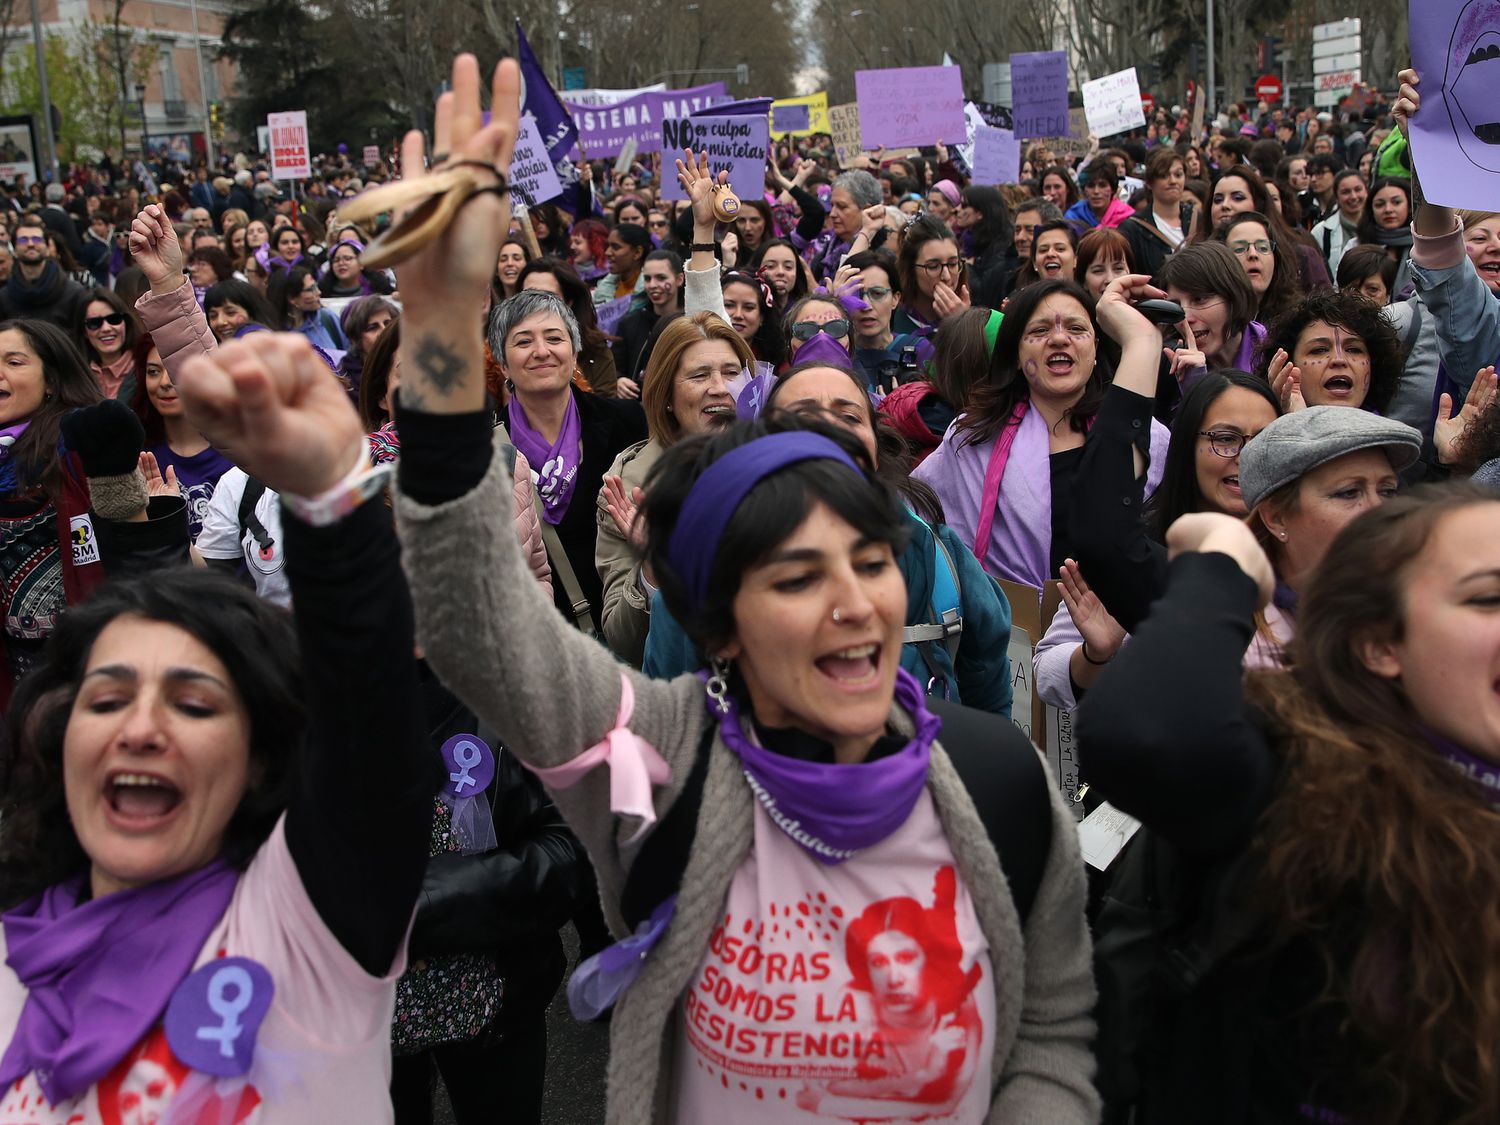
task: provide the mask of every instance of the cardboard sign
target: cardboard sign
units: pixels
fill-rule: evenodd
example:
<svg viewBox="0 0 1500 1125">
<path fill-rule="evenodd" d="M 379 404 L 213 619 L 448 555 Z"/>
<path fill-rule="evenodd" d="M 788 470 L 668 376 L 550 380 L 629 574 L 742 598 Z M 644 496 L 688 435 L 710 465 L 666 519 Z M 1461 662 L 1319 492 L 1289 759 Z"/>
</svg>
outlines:
<svg viewBox="0 0 1500 1125">
<path fill-rule="evenodd" d="M 785 136 L 809 135 L 830 132 L 828 96 L 826 92 L 818 92 L 810 95 L 776 100 L 771 105 L 772 120 L 771 135 L 775 140 Z"/>
<path fill-rule="evenodd" d="M 290 180 L 310 177 L 312 173 L 310 158 L 306 111 L 290 111 L 270 114 L 267 122 L 270 141 L 271 175 L 274 180 Z"/>
<path fill-rule="evenodd" d="M 1008 650 L 1011 658 L 1014 695 L 1012 710 L 1013 721 L 1038 745 L 1042 744 L 1046 727 L 1046 706 L 1033 689 L 1034 649 L 1044 636 L 1061 599 L 1055 583 L 1049 583 L 1046 594 L 1033 587 L 1004 579 L 996 579 L 1010 604 L 1012 617 L 1012 639 Z M 1024 653 L 1019 653 L 1022 635 L 1025 639 Z M 1021 694 L 1023 688 L 1027 698 L 1023 701 Z"/>
<path fill-rule="evenodd" d="M 1014 54 L 1010 56 L 1011 66 L 1012 107 L 1016 135 L 1022 139 L 1058 136 L 1069 133 L 1067 52 L 1063 51 Z"/>
<path fill-rule="evenodd" d="M 857 103 L 842 103 L 828 108 L 829 128 L 840 167 L 849 167 L 852 161 L 863 152 L 859 109 Z"/>
<path fill-rule="evenodd" d="M 1426 197 L 1436 204 L 1479 210 L 1493 210 L 1500 195 L 1500 99 L 1495 98 L 1495 78 L 1500 66 L 1495 56 L 1500 45 L 1500 7 L 1485 0 L 1434 0 L 1419 7 L 1413 0 L 1409 29 L 1413 66 L 1422 77 L 1422 107 L 1411 120 L 1411 146 Z"/>
<path fill-rule="evenodd" d="M 715 172 L 728 167 L 730 187 L 743 199 L 759 197 L 763 193 L 767 158 L 770 142 L 768 120 L 763 116 L 698 116 L 664 120 L 662 124 L 663 136 L 668 152 L 690 147 L 695 151 L 707 151 L 711 170 Z M 688 197 L 674 174 L 663 177 L 661 199 L 682 200 Z"/>
<path fill-rule="evenodd" d="M 1099 137 L 1107 137 L 1145 126 L 1144 108 L 1135 67 L 1083 83 L 1081 90 L 1085 115 L 1090 132 Z"/>
<path fill-rule="evenodd" d="M 510 182 L 513 190 L 518 191 L 529 206 L 558 197 L 563 189 L 551 160 L 539 134 L 534 117 L 523 113 L 510 168 Z"/>
<path fill-rule="evenodd" d="M 972 161 L 973 182 L 977 184 L 993 185 L 1015 183 L 1019 180 L 1020 160 L 1019 143 L 1011 130 L 982 125 L 975 130 Z"/>
<path fill-rule="evenodd" d="M 863 147 L 883 146 L 889 148 L 919 146 L 944 141 L 958 143 L 967 136 L 961 68 L 953 66 L 856 71 L 855 79 Z"/>
</svg>

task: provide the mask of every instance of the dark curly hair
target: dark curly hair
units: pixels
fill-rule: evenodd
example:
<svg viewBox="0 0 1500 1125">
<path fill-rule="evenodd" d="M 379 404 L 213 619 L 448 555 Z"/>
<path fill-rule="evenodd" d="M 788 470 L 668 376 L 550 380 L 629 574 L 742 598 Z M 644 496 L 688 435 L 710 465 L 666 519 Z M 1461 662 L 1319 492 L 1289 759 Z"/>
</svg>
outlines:
<svg viewBox="0 0 1500 1125">
<path fill-rule="evenodd" d="M 70 716 L 95 641 L 107 626 L 124 615 L 177 626 L 208 648 L 224 665 L 250 719 L 250 783 L 227 827 L 222 853 L 230 863 L 243 868 L 266 839 L 285 807 L 307 724 L 301 694 L 297 639 L 290 616 L 226 575 L 181 566 L 108 583 L 64 615 L 46 645 L 41 664 L 19 682 L 8 713 L 6 748 L 0 769 L 0 908 L 9 909 L 59 882 L 87 870 L 90 861 L 77 838 L 68 813 L 64 777 L 63 747 Z"/>
<path fill-rule="evenodd" d="M 810 418 L 774 411 L 754 420 L 738 422 L 723 431 L 684 438 L 666 449 L 648 477 L 641 513 L 646 529 L 645 554 L 668 609 L 700 651 L 712 655 L 737 634 L 733 605 L 745 573 L 765 559 L 801 524 L 813 506 L 821 502 L 871 541 L 888 543 L 896 556 L 905 548 L 908 534 L 899 499 L 891 488 L 875 478 L 867 451 L 858 438 L 842 427 Z M 718 545 L 709 578 L 706 601 L 699 605 L 671 562 L 668 548 L 681 511 L 694 484 L 713 463 L 731 451 L 763 436 L 795 430 L 814 431 L 837 443 L 864 472 L 857 478 L 836 461 L 820 459 L 789 464 L 759 482 L 738 506 Z"/>
<path fill-rule="evenodd" d="M 1299 335 L 1310 324 L 1318 320 L 1343 328 L 1361 338 L 1368 347 L 1371 367 L 1370 387 L 1362 407 L 1380 413 L 1386 412 L 1404 368 L 1405 354 L 1396 331 L 1376 305 L 1356 292 L 1322 289 L 1307 294 L 1300 302 L 1272 321 L 1257 357 L 1256 373 L 1267 378 L 1271 359 L 1280 348 L 1292 357 Z"/>
</svg>

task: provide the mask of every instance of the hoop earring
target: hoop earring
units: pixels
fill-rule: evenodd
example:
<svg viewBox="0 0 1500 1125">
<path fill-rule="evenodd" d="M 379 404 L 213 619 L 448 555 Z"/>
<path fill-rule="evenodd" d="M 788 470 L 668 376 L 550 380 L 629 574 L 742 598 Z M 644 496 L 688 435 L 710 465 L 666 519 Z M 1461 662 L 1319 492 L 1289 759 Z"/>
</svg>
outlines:
<svg viewBox="0 0 1500 1125">
<path fill-rule="evenodd" d="M 705 684 L 705 689 L 710 701 L 710 707 L 720 715 L 725 715 L 729 713 L 728 692 L 728 677 L 731 671 L 731 663 L 717 657 L 710 657 L 710 674 Z"/>
</svg>

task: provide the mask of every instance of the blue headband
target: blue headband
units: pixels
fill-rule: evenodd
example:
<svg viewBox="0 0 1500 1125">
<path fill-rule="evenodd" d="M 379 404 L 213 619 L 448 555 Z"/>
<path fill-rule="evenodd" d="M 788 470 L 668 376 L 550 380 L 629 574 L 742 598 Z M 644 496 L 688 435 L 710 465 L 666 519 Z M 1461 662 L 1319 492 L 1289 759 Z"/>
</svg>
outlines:
<svg viewBox="0 0 1500 1125">
<path fill-rule="evenodd" d="M 766 477 L 790 464 L 817 459 L 837 460 L 864 477 L 856 462 L 830 438 L 808 431 L 789 431 L 760 437 L 734 449 L 710 465 L 692 487 L 682 507 L 668 547 L 668 560 L 687 588 L 696 606 L 706 602 L 711 571 L 726 527 L 744 498 Z"/>
</svg>

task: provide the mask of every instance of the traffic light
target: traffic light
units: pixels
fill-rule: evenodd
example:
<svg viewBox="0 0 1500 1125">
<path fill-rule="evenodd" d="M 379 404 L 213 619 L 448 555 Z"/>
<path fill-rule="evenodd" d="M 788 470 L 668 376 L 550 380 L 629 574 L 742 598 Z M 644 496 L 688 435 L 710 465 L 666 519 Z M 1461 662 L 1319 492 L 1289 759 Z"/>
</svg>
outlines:
<svg viewBox="0 0 1500 1125">
<path fill-rule="evenodd" d="M 1281 69 L 1281 51 L 1284 40 L 1280 35 L 1268 34 L 1263 37 L 1258 52 L 1261 72 L 1273 73 Z"/>
<path fill-rule="evenodd" d="M 211 132 L 216 139 L 222 138 L 224 130 L 222 114 L 222 104 L 217 100 L 211 100 L 209 104 L 209 119 Z"/>
</svg>

